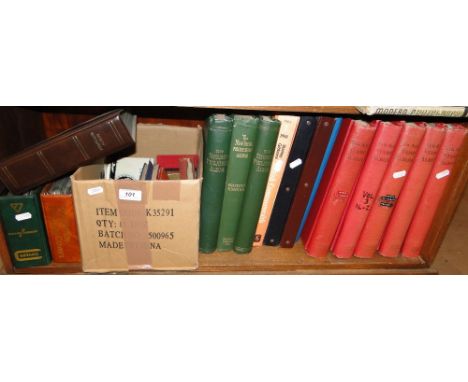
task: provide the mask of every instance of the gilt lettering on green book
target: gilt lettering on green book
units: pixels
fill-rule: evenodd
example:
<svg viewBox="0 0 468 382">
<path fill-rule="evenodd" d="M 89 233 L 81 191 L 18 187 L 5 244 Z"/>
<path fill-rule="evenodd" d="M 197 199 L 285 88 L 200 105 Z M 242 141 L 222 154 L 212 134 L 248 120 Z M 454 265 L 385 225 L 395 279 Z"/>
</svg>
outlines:
<svg viewBox="0 0 468 382">
<path fill-rule="evenodd" d="M 254 150 L 252 167 L 249 176 L 244 198 L 244 202 L 241 210 L 241 214 L 234 244 L 234 251 L 241 254 L 248 253 L 252 250 L 252 246 L 266 187 L 268 180 L 273 157 L 276 143 L 281 123 L 279 120 L 269 117 L 261 117 L 256 145 Z"/>
<path fill-rule="evenodd" d="M 226 178 L 223 202 L 218 238 L 217 249 L 220 251 L 229 251 L 233 249 L 234 238 L 236 233 L 244 196 L 245 189 L 252 161 L 252 156 L 257 136 L 259 120 L 256 116 L 235 115 L 234 120 Z"/>
<path fill-rule="evenodd" d="M 41 209 L 38 195 L 40 190 L 38 189 L 22 195 L 8 195 L 0 197 L 0 215 L 3 224 L 5 236 L 9 249 L 13 264 L 16 268 L 23 268 L 50 264 L 51 260 L 43 222 Z"/>
<path fill-rule="evenodd" d="M 200 236 L 199 247 L 201 252 L 207 253 L 211 253 L 216 250 L 221 212 L 223 200 L 226 177 L 226 173 L 233 126 L 233 118 L 223 114 L 215 114 L 208 118 L 206 129 L 202 192 L 201 201 Z"/>
</svg>

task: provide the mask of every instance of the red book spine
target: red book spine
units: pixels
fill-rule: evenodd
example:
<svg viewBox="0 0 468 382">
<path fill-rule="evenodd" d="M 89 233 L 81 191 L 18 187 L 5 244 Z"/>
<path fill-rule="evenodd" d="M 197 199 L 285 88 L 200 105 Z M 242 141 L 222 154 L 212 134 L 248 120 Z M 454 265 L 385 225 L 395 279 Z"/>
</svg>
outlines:
<svg viewBox="0 0 468 382">
<path fill-rule="evenodd" d="M 376 194 L 378 190 L 391 157 L 393 153 L 404 124 L 403 122 L 379 122 L 378 124 L 375 136 L 353 194 L 336 235 L 334 244 L 332 250 L 337 258 L 351 258 L 354 250 L 370 210 L 374 202 Z"/>
<path fill-rule="evenodd" d="M 377 193 L 376 201 L 373 205 L 366 220 L 355 249 L 354 255 L 361 258 L 369 258 L 373 257 L 377 248 L 393 209 L 394 204 L 398 198 L 407 173 L 410 169 L 426 130 L 424 125 L 419 125 L 412 123 L 406 123 L 403 129 L 390 162 L 385 173 L 378 192 Z"/>
<path fill-rule="evenodd" d="M 77 263 L 81 261 L 80 248 L 73 198 L 71 194 L 65 195 L 54 195 L 45 193 L 41 193 L 40 198 L 41 198 L 42 210 L 48 238 L 52 259 L 58 263 Z M 47 186 L 46 190 L 51 186 Z"/>
<path fill-rule="evenodd" d="M 462 125 L 453 124 L 448 126 L 445 138 L 438 154 L 414 216 L 407 233 L 402 250 L 403 256 L 408 257 L 415 257 L 419 256 L 423 244 L 433 221 L 435 214 L 439 207 L 451 173 L 454 164 L 465 138 L 467 131 Z"/>
<path fill-rule="evenodd" d="M 427 181 L 445 135 L 445 124 L 432 124 L 427 126 L 427 132 L 421 144 L 413 164 L 410 170 L 393 213 L 382 238 L 379 250 L 380 254 L 386 257 L 394 257 L 398 256 L 407 231 Z"/>
<path fill-rule="evenodd" d="M 349 130 L 344 144 L 339 150 L 339 157 L 333 170 L 333 176 L 329 182 L 323 199 L 319 200 L 320 206 L 317 213 L 308 236 L 305 241 L 305 249 L 310 256 L 317 257 L 325 257 L 328 252 L 339 223 L 348 201 L 348 199 L 363 165 L 374 136 L 376 128 L 376 124 L 369 124 L 363 121 L 359 121 L 355 120 L 350 123 Z"/>
</svg>

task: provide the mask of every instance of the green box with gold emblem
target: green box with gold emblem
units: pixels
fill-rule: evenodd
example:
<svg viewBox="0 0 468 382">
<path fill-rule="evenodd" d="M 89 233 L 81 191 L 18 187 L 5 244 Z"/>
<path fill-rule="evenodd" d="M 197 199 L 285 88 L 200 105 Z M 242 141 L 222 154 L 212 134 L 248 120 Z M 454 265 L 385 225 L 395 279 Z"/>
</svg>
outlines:
<svg viewBox="0 0 468 382">
<path fill-rule="evenodd" d="M 46 237 L 39 197 L 40 188 L 25 194 L 19 195 L 8 194 L 0 197 L 0 218 L 2 221 L 12 261 L 15 267 L 20 268 L 45 265 L 51 263 L 51 258 Z"/>
</svg>

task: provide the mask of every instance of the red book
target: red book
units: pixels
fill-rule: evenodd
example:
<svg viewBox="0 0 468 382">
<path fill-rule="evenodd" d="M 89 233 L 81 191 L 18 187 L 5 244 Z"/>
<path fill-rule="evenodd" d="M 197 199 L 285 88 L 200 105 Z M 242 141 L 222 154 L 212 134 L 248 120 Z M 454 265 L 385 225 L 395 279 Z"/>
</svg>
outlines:
<svg viewBox="0 0 468 382">
<path fill-rule="evenodd" d="M 157 176 L 157 180 L 169 180 L 169 177 L 165 168 L 159 166 Z"/>
<path fill-rule="evenodd" d="M 46 227 L 51 255 L 54 262 L 61 263 L 79 263 L 81 260 L 78 232 L 72 194 L 50 194 L 49 191 L 53 183 L 49 183 L 43 190 L 40 195 L 41 202 L 44 221 Z"/>
<path fill-rule="evenodd" d="M 185 155 L 157 155 L 156 159 L 156 163 L 161 167 L 168 169 L 178 169 L 180 164 L 180 160 L 188 158 L 191 159 L 196 169 L 198 166 L 199 159 L 198 155 L 191 155 L 187 154 Z"/>
<path fill-rule="evenodd" d="M 439 207 L 451 173 L 454 163 L 464 141 L 467 131 L 462 125 L 454 124 L 448 126 L 445 137 L 433 166 L 432 170 L 409 228 L 402 249 L 403 256 L 408 257 L 415 257 L 419 256 L 423 244 L 433 221 L 435 214 Z"/>
<path fill-rule="evenodd" d="M 373 205 L 366 220 L 355 249 L 354 255 L 363 258 L 369 258 L 373 257 L 377 249 L 386 226 L 393 210 L 393 206 L 398 198 L 407 173 L 410 169 L 420 144 L 426 132 L 425 124 L 406 123 L 402 131 L 394 152 L 385 172 L 382 182 L 377 193 L 376 201 Z"/>
<path fill-rule="evenodd" d="M 346 211 L 343 216 L 340 226 L 335 237 L 335 242 L 332 246 L 332 250 L 337 258 L 351 258 L 354 250 L 370 210 L 374 202 L 376 194 L 378 190 L 400 134 L 405 122 L 384 122 L 380 121 L 377 127 L 376 134 L 363 167 L 361 174 L 354 190 Z"/>
<path fill-rule="evenodd" d="M 329 162 L 312 210 L 302 236 L 307 253 L 314 257 L 325 257 L 329 251 L 332 241 L 349 198 L 363 165 L 376 130 L 376 123 L 369 124 L 363 121 L 355 120 L 345 120 L 344 126 L 341 127 L 341 131 Z"/>
<path fill-rule="evenodd" d="M 421 144 L 413 164 L 408 175 L 393 213 L 382 238 L 379 250 L 380 254 L 386 257 L 394 257 L 398 256 L 407 231 L 427 181 L 445 135 L 445 124 L 432 124 L 427 126 L 426 130 L 426 134 Z"/>
</svg>

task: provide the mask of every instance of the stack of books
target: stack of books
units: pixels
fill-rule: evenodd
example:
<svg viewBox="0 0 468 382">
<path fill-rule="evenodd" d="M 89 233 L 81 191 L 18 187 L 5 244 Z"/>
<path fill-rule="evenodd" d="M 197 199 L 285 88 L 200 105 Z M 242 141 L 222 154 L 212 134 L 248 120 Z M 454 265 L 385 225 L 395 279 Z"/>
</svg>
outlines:
<svg viewBox="0 0 468 382">
<path fill-rule="evenodd" d="M 7 245 L 13 265 L 17 268 L 23 268 L 47 265 L 53 261 L 57 263 L 78 263 L 82 260 L 76 206 L 71 183 L 70 174 L 81 166 L 97 162 L 102 169 L 100 179 L 124 181 L 179 180 L 198 180 L 199 155 L 187 154 L 180 154 L 181 150 L 176 150 L 177 155 L 157 155 L 149 157 L 126 156 L 134 153 L 136 134 L 136 117 L 121 110 L 117 110 L 99 116 L 9 156 L 0 161 L 0 182 L 9 189 L 0 191 L 0 234 Z M 104 191 L 101 186 L 100 191 L 89 189 L 88 194 Z M 142 234 L 148 236 L 148 232 Z"/>
<path fill-rule="evenodd" d="M 302 237 L 307 254 L 314 257 L 324 257 L 331 253 L 340 258 L 384 256 L 391 257 L 400 256 L 417 257 L 439 206 L 453 166 L 466 135 L 466 129 L 458 124 L 370 121 L 324 117 L 279 115 L 274 117 L 217 114 L 210 117 L 207 123 L 200 234 L 200 251 L 205 253 L 233 250 L 238 253 L 249 253 L 254 246 L 269 245 L 290 248 Z"/>
</svg>

